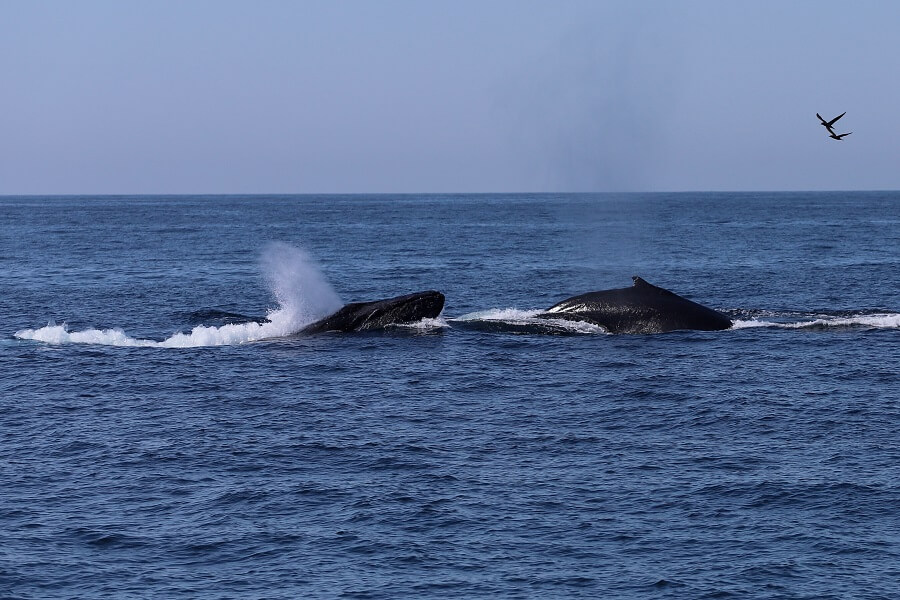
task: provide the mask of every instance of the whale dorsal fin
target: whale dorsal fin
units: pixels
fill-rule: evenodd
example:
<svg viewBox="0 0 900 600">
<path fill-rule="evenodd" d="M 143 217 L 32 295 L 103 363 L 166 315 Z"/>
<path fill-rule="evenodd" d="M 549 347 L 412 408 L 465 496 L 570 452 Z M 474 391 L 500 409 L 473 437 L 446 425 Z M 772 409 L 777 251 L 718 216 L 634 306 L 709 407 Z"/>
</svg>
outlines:
<svg viewBox="0 0 900 600">
<path fill-rule="evenodd" d="M 633 289 L 641 290 L 648 293 L 651 292 L 674 296 L 678 295 L 668 290 L 649 283 L 640 277 L 638 276 L 633 276 Z"/>
<path fill-rule="evenodd" d="M 633 276 L 632 278 L 633 282 L 633 286 L 637 288 L 647 287 L 652 288 L 656 288 L 638 276 Z"/>
</svg>

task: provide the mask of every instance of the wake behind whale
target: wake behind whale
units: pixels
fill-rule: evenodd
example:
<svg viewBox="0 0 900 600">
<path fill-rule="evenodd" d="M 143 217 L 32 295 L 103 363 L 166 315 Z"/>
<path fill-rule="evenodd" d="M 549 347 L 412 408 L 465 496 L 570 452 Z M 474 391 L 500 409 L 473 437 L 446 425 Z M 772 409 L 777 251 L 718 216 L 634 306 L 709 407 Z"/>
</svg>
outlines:
<svg viewBox="0 0 900 600">
<path fill-rule="evenodd" d="M 900 328 L 900 315 L 881 311 L 837 315 L 801 314 L 786 316 L 763 314 L 758 315 L 735 309 L 730 316 L 687 299 L 635 276 L 633 287 L 584 293 L 564 300 L 546 309 L 529 310 L 503 309 L 480 311 L 445 321 L 436 320 L 443 311 L 444 297 L 440 292 L 426 291 L 373 301 L 343 304 L 312 258 L 299 248 L 280 243 L 268 245 L 261 257 L 261 266 L 278 305 L 262 318 L 211 308 L 194 311 L 188 315 L 192 325 L 189 332 L 179 331 L 162 339 L 134 338 L 118 328 L 69 331 L 66 325 L 49 324 L 44 328 L 19 330 L 14 337 L 53 343 L 80 343 L 122 346 L 171 348 L 227 345 L 327 332 L 369 331 L 419 323 L 428 328 L 448 326 L 487 332 L 568 335 L 593 334 L 643 334 L 687 330 L 711 331 L 765 327 L 801 329 L 847 327 Z"/>
</svg>

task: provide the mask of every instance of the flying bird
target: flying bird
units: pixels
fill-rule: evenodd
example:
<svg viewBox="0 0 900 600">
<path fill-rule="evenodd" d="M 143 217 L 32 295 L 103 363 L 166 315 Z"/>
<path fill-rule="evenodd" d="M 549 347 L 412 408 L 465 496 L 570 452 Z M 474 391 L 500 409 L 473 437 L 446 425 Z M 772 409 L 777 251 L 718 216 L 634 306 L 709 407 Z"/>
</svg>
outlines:
<svg viewBox="0 0 900 600">
<path fill-rule="evenodd" d="M 844 137 L 851 134 L 853 132 L 849 132 L 841 134 L 836 134 L 832 131 L 830 136 L 829 137 L 831 138 L 839 141 Z"/>
<path fill-rule="evenodd" d="M 817 112 L 816 115 L 819 119 L 824 127 L 828 130 L 829 134 L 834 135 L 833 124 L 846 114 L 846 110 L 845 112 L 841 114 L 833 119 L 829 121 L 825 121 Z"/>
</svg>

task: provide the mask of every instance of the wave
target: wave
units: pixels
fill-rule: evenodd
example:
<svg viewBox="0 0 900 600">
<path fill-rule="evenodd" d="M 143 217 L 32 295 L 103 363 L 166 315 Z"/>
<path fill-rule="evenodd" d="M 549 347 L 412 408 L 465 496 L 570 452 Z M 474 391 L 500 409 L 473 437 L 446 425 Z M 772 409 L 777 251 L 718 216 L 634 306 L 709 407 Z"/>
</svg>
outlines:
<svg viewBox="0 0 900 600">
<path fill-rule="evenodd" d="M 291 327 L 285 327 L 276 314 L 272 314 L 273 322 L 262 324 L 253 322 L 226 325 L 219 327 L 199 325 L 195 327 L 188 333 L 179 332 L 162 341 L 130 337 L 121 328 L 101 329 L 91 329 L 69 332 L 66 325 L 50 325 L 37 329 L 27 329 L 16 332 L 15 338 L 33 340 L 53 344 L 73 343 L 133 347 L 181 348 L 240 344 L 288 335 L 297 331 Z"/>
<path fill-rule="evenodd" d="M 566 335 L 593 334 L 608 334 L 605 329 L 597 325 L 581 321 L 570 321 L 559 319 L 545 319 L 539 318 L 535 316 L 546 311 L 544 309 L 526 310 L 511 308 L 505 308 L 473 312 L 456 318 L 450 319 L 449 322 L 462 328 L 482 331 Z"/>
<path fill-rule="evenodd" d="M 312 258 L 301 249 L 284 243 L 272 243 L 265 248 L 260 259 L 262 270 L 279 306 L 268 312 L 265 318 L 255 318 L 214 310 L 209 313 L 245 321 L 240 323 L 226 323 L 220 326 L 198 325 L 192 328 L 189 333 L 179 332 L 162 341 L 130 337 L 121 328 L 93 329 L 72 332 L 64 325 L 49 324 L 43 328 L 21 330 L 15 333 L 16 338 L 55 344 L 73 343 L 136 347 L 182 348 L 194 347 L 232 345 L 288 336 L 298 332 L 305 326 L 332 313 L 341 307 L 343 303 Z"/>
<path fill-rule="evenodd" d="M 259 317 L 249 316 L 238 313 L 212 308 L 206 308 L 185 313 L 186 319 L 194 325 L 208 324 L 215 323 L 219 325 L 232 324 L 239 324 L 249 322 L 256 322 L 261 324 L 269 320 L 264 317 Z"/>
<path fill-rule="evenodd" d="M 494 309 L 472 312 L 456 318 L 454 320 L 459 322 L 472 321 L 502 321 L 513 322 L 531 320 L 538 314 L 546 311 L 542 310 L 524 310 L 512 308 L 506 308 L 504 309 Z"/>
<path fill-rule="evenodd" d="M 441 316 L 434 318 L 424 318 L 417 322 L 411 323 L 396 324 L 395 327 L 403 329 L 408 329 L 427 332 L 444 329 L 449 327 L 449 323 Z"/>
<path fill-rule="evenodd" d="M 801 316 L 801 320 L 768 320 L 763 318 L 741 319 L 735 320 L 732 329 L 763 328 L 806 329 L 855 328 L 882 329 L 900 329 L 900 313 L 858 313 L 843 315 L 813 315 Z M 791 314 L 790 317 L 797 318 L 797 314 Z M 771 317 L 777 318 L 778 314 Z"/>
<path fill-rule="evenodd" d="M 883 312 L 848 312 L 833 314 L 790 312 L 744 311 L 731 311 L 733 330 L 753 328 L 817 329 L 859 328 L 866 329 L 900 329 L 900 314 Z M 585 322 L 558 319 L 548 320 L 535 317 L 545 310 L 525 310 L 506 308 L 474 312 L 449 320 L 449 324 L 463 328 L 485 331 L 523 333 L 576 334 L 609 334 L 603 327 Z"/>
</svg>

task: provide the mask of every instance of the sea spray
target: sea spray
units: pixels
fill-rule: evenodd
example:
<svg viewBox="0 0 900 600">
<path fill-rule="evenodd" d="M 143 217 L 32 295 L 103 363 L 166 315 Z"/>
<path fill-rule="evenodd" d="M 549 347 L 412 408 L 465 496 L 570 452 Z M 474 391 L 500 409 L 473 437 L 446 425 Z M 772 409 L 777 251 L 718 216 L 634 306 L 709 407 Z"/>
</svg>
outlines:
<svg viewBox="0 0 900 600">
<path fill-rule="evenodd" d="M 270 312 L 268 317 L 273 323 L 277 321 L 283 324 L 285 328 L 284 335 L 295 332 L 305 325 L 322 318 L 339 309 L 343 303 L 323 274 L 314 259 L 301 249 L 282 242 L 272 242 L 264 250 L 260 259 L 263 272 L 279 306 L 277 310 Z"/>
<path fill-rule="evenodd" d="M 35 340 L 53 344 L 80 343 L 119 346 L 180 348 L 239 344 L 264 339 L 282 337 L 295 333 L 306 325 L 327 315 L 341 307 L 342 302 L 311 257 L 302 249 L 283 243 L 272 243 L 265 248 L 260 259 L 261 269 L 279 307 L 267 313 L 268 321 L 260 323 L 254 321 L 217 327 L 200 325 L 195 327 L 188 333 L 179 332 L 162 341 L 129 337 L 122 329 L 91 329 L 70 333 L 64 325 L 49 324 L 44 328 L 20 330 L 14 335 L 18 338 Z"/>
</svg>

